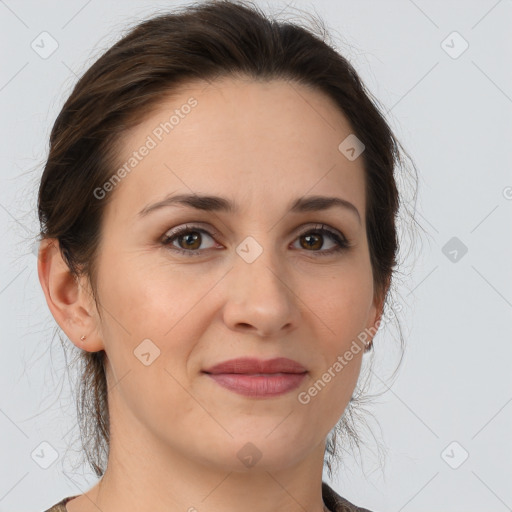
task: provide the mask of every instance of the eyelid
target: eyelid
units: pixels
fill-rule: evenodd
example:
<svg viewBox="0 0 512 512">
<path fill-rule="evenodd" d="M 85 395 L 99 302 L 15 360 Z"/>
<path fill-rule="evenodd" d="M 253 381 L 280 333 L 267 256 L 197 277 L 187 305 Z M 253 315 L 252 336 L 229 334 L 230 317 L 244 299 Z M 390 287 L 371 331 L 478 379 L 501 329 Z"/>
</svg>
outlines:
<svg viewBox="0 0 512 512">
<path fill-rule="evenodd" d="M 199 222 L 190 222 L 179 226 L 176 228 L 171 228 L 164 233 L 164 237 L 173 235 L 189 230 L 195 230 L 203 232 L 213 237 L 219 235 L 219 233 L 213 226 Z M 325 223 L 320 222 L 307 223 L 296 228 L 292 232 L 296 232 L 300 235 L 310 231 L 320 230 L 324 229 L 327 231 L 337 235 L 348 242 L 348 240 L 344 234 L 344 233 L 337 229 L 331 227 Z"/>
<path fill-rule="evenodd" d="M 219 234 L 215 229 L 211 229 L 207 227 L 203 228 L 199 222 L 199 224 L 193 223 L 186 223 L 186 224 L 167 230 L 161 238 L 161 243 L 169 243 L 170 239 L 174 238 L 180 235 L 188 232 L 195 231 L 205 234 L 213 239 Z M 192 252 L 191 250 L 186 252 Z"/>
<path fill-rule="evenodd" d="M 309 233 L 327 233 L 334 241 L 336 247 L 328 250 L 310 251 L 304 250 L 312 253 L 316 256 L 331 255 L 349 249 L 353 244 L 342 232 L 323 223 L 316 222 L 303 225 L 293 231 L 298 231 L 293 241 L 299 237 Z M 187 250 L 172 246 L 172 239 L 188 232 L 195 231 L 205 234 L 216 241 L 216 237 L 219 233 L 215 229 L 209 225 L 198 222 L 192 223 L 186 223 L 175 228 L 167 230 L 161 238 L 161 243 L 170 248 L 170 250 L 189 256 L 199 255 L 209 249 L 205 249 Z M 203 224 L 209 228 L 202 228 Z"/>
<path fill-rule="evenodd" d="M 311 231 L 320 231 L 324 230 L 331 233 L 336 235 L 348 242 L 343 232 L 331 227 L 324 223 L 312 223 L 307 225 L 299 227 L 299 234 L 301 235 L 307 233 Z"/>
</svg>

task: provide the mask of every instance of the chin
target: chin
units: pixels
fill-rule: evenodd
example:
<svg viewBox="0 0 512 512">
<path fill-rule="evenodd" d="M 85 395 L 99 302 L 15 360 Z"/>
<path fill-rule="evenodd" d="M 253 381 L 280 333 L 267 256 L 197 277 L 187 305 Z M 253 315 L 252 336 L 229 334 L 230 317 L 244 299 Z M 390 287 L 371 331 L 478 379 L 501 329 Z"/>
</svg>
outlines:
<svg viewBox="0 0 512 512">
<path fill-rule="evenodd" d="M 263 430 L 256 434 L 247 433 L 243 435 L 236 435 L 231 431 L 234 437 L 227 442 L 223 442 L 218 446 L 219 450 L 214 462 L 210 459 L 210 463 L 227 471 L 241 473 L 251 472 L 256 473 L 274 472 L 286 469 L 297 464 L 312 450 L 315 446 L 303 446 L 298 439 L 288 433 L 273 437 L 272 431 L 280 422 L 273 422 L 271 427 Z"/>
</svg>

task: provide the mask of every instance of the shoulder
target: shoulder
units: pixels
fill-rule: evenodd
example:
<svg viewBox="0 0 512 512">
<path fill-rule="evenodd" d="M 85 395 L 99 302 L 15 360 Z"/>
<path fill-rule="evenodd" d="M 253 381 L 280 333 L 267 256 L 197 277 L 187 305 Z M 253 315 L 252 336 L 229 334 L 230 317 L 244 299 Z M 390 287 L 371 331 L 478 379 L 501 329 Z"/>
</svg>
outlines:
<svg viewBox="0 0 512 512">
<path fill-rule="evenodd" d="M 64 498 L 60 501 L 45 511 L 43 512 L 67 512 L 66 505 L 66 503 L 77 496 L 70 496 Z"/>
<path fill-rule="evenodd" d="M 323 501 L 331 512 L 373 512 L 367 509 L 359 507 L 337 494 L 329 485 L 322 481 L 322 489 Z M 66 505 L 67 502 L 76 497 L 77 496 L 71 496 L 63 499 L 44 512 L 67 512 Z"/>
<path fill-rule="evenodd" d="M 374 512 L 376 511 L 371 511 L 365 508 L 359 507 L 352 503 L 335 492 L 329 485 L 322 481 L 322 492 L 323 500 L 328 509 L 332 512 Z"/>
</svg>

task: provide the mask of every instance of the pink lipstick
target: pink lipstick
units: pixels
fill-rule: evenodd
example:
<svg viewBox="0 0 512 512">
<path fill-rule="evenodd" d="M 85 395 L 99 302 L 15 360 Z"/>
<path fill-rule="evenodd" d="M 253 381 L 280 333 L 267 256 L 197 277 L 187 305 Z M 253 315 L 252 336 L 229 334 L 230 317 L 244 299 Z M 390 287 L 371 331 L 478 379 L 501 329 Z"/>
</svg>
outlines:
<svg viewBox="0 0 512 512">
<path fill-rule="evenodd" d="M 269 398 L 284 394 L 298 387 L 306 376 L 307 370 L 299 363 L 290 359 L 281 357 L 268 360 L 261 360 L 254 358 L 242 358 L 232 359 L 215 365 L 202 371 L 220 385 L 238 394 L 259 398 Z"/>
</svg>

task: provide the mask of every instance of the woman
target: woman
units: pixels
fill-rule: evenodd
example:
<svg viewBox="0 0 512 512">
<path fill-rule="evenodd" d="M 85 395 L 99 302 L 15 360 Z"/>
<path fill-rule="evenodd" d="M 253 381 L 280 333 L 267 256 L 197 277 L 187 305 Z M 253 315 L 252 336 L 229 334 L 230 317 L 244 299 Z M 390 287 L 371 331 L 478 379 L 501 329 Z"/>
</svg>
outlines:
<svg viewBox="0 0 512 512">
<path fill-rule="evenodd" d="M 256 7 L 218 0 L 155 17 L 139 24 L 95 62 L 73 89 L 52 129 L 48 159 L 38 192 L 41 233 L 38 274 L 50 310 L 65 334 L 84 353 L 83 396 L 86 425 L 93 425 L 96 434 L 85 448 L 89 462 L 101 480 L 85 494 L 67 497 L 49 510 L 71 512 L 177 510 L 310 512 L 360 510 L 321 481 L 327 437 L 347 409 L 357 383 L 364 354 L 371 349 L 391 283 L 397 252 L 395 217 L 400 203 L 393 173 L 399 157 L 397 141 L 349 62 L 303 27 L 269 21 Z"/>
</svg>

